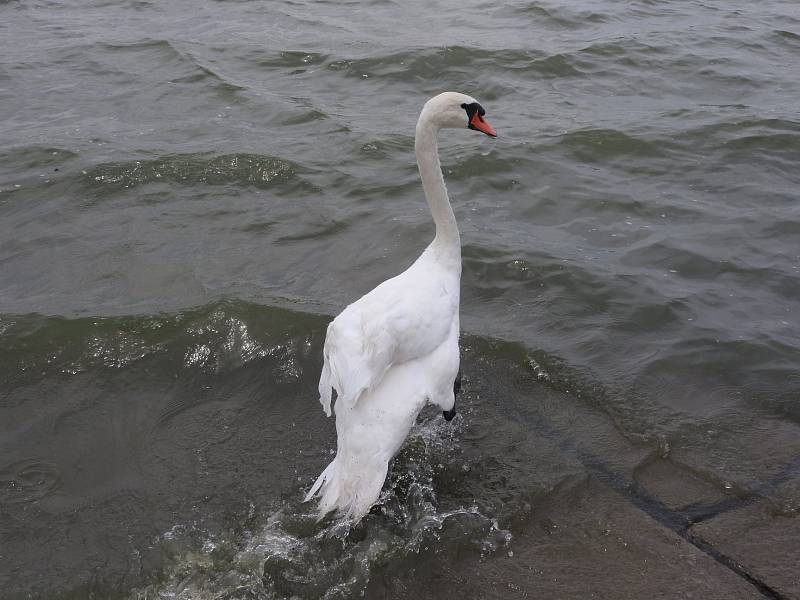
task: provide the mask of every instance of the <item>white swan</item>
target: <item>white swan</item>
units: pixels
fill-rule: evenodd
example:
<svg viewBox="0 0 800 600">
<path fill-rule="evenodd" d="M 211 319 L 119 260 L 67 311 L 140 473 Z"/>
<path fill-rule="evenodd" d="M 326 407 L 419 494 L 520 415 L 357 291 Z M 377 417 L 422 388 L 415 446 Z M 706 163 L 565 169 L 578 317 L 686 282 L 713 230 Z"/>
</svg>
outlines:
<svg viewBox="0 0 800 600">
<path fill-rule="evenodd" d="M 324 349 L 324 363 L 319 383 L 320 401 L 326 414 L 331 415 L 332 388 L 337 392 L 335 405 L 337 437 L 337 454 L 307 493 L 305 502 L 320 494 L 319 517 L 334 510 L 356 521 L 365 515 L 378 498 L 387 473 L 389 462 L 400 448 L 421 409 L 427 401 L 441 407 L 448 421 L 455 415 L 454 382 L 459 370 L 459 292 L 461 269 L 461 253 L 459 231 L 448 197 L 438 157 L 437 136 L 439 129 L 467 127 L 495 137 L 495 131 L 483 118 L 485 111 L 474 99 L 461 93 L 445 92 L 430 99 L 424 106 L 416 126 L 415 151 L 423 187 L 436 227 L 435 239 L 406 271 L 384 282 L 349 306 L 329 324 Z"/>
</svg>

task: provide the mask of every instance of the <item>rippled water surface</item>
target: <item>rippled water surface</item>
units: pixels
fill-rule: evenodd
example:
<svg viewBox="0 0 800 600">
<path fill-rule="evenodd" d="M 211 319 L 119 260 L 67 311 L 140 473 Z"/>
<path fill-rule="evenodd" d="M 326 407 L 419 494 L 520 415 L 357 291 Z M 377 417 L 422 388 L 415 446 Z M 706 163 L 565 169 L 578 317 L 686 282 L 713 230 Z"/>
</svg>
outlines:
<svg viewBox="0 0 800 600">
<path fill-rule="evenodd" d="M 643 465 L 668 458 L 730 499 L 770 494 L 800 469 L 800 9 L 794 1 L 573 0 L 556 2 L 99 1 L 0 0 L 0 587 L 11 597 L 252 598 L 508 597 L 528 573 L 513 561 L 525 548 L 558 573 L 534 530 L 551 535 L 590 501 L 598 481 L 623 495 Z M 427 411 L 394 463 L 379 507 L 354 529 L 329 521 L 318 524 L 300 498 L 335 448 L 335 432 L 315 400 L 321 348 L 328 317 L 411 262 L 433 235 L 413 156 L 413 130 L 425 99 L 448 88 L 470 93 L 483 104 L 499 139 L 450 130 L 441 135 L 442 163 L 463 242 L 462 318 L 465 389 L 461 415 L 449 425 Z M 465 584 L 475 564 L 492 569 L 493 578 Z M 777 500 L 794 515 L 800 505 L 797 494 Z"/>
</svg>

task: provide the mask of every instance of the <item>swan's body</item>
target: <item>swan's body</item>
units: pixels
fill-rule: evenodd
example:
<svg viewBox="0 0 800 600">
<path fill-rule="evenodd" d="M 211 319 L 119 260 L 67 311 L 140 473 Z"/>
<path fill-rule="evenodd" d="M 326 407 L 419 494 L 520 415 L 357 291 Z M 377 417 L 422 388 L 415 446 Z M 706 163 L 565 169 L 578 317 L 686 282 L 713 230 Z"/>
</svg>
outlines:
<svg viewBox="0 0 800 600">
<path fill-rule="evenodd" d="M 345 309 L 329 325 L 323 353 L 324 362 L 319 384 L 320 401 L 327 416 L 331 414 L 332 389 L 336 390 L 337 455 L 319 477 L 307 495 L 306 500 L 320 493 L 320 516 L 335 509 L 354 519 L 360 519 L 377 499 L 386 476 L 389 462 L 400 448 L 421 409 L 429 402 L 438 405 L 450 419 L 454 413 L 454 385 L 459 365 L 459 292 L 461 269 L 460 237 L 443 179 L 438 157 L 437 134 L 440 127 L 465 127 L 465 117 L 469 127 L 494 136 L 494 131 L 482 118 L 483 110 L 475 100 L 462 94 L 447 92 L 429 100 L 423 109 L 416 128 L 415 151 L 424 189 L 436 226 L 436 238 L 406 271 L 384 282 Z"/>
</svg>

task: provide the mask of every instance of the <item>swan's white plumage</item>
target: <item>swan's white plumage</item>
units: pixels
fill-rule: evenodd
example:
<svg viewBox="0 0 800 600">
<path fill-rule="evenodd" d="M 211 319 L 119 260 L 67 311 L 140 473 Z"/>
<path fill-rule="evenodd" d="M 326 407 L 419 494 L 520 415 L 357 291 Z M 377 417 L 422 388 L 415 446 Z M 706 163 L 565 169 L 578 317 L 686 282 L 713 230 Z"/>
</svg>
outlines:
<svg viewBox="0 0 800 600">
<path fill-rule="evenodd" d="M 319 510 L 320 517 L 335 509 L 348 518 L 360 519 L 378 498 L 387 473 L 388 463 L 401 447 L 420 411 L 428 401 L 435 400 L 445 410 L 452 408 L 454 401 L 452 385 L 458 371 L 459 361 L 458 338 L 458 316 L 452 319 L 447 339 L 428 355 L 401 364 L 388 369 L 385 376 L 351 408 L 336 401 L 337 455 L 319 477 L 306 496 L 306 501 L 320 493 Z"/>
<path fill-rule="evenodd" d="M 392 366 L 429 355 L 447 339 L 451 321 L 458 311 L 459 299 L 460 263 L 443 265 L 435 247 L 430 246 L 409 269 L 397 276 L 384 282 L 347 308 L 329 325 L 323 353 L 324 363 L 320 386 L 321 402 L 326 413 L 330 416 L 331 389 L 337 389 L 337 402 L 350 408 L 354 407 L 363 393 L 371 389 L 382 380 Z"/>
<path fill-rule="evenodd" d="M 436 135 L 441 127 L 466 127 L 466 116 L 462 105 L 476 102 L 471 97 L 448 91 L 429 100 L 421 113 L 416 130 L 415 149 L 423 186 L 436 226 L 436 238 L 406 271 L 384 282 L 342 311 L 329 326 L 323 352 L 324 362 L 319 384 L 320 401 L 326 414 L 331 415 L 332 390 L 336 389 L 337 454 L 309 491 L 306 500 L 320 494 L 319 516 L 334 510 L 354 519 L 361 518 L 377 499 L 386 476 L 389 462 L 400 448 L 421 409 L 428 401 L 449 412 L 454 406 L 453 384 L 459 368 L 459 292 L 461 268 L 460 241 L 439 165 Z"/>
</svg>

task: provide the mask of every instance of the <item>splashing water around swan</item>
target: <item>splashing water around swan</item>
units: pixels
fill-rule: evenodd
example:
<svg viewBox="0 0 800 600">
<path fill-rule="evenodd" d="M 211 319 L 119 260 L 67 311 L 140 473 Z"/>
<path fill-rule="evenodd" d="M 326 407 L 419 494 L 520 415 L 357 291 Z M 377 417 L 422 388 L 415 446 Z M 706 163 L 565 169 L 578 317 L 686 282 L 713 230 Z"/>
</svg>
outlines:
<svg viewBox="0 0 800 600">
<path fill-rule="evenodd" d="M 324 362 L 319 384 L 320 401 L 327 415 L 331 416 L 332 390 L 336 391 L 337 454 L 306 495 L 306 501 L 319 494 L 319 516 L 335 510 L 348 519 L 360 520 L 377 500 L 386 477 L 389 462 L 400 448 L 422 408 L 428 403 L 440 406 L 447 420 L 454 418 L 459 360 L 459 291 L 461 271 L 461 248 L 458 228 L 447 193 L 438 156 L 437 135 L 441 128 L 468 128 L 496 137 L 496 132 L 484 119 L 485 110 L 475 99 L 461 93 L 445 92 L 430 99 L 423 108 L 416 127 L 415 151 L 424 191 L 436 228 L 435 239 L 406 271 L 384 282 L 345 309 L 329 326 L 323 352 Z"/>
</svg>

